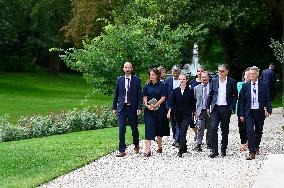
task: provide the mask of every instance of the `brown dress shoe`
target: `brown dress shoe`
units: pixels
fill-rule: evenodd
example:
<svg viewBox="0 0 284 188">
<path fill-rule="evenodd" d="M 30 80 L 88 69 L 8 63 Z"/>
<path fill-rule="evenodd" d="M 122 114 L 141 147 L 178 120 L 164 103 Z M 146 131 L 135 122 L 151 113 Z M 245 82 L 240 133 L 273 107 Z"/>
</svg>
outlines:
<svg viewBox="0 0 284 188">
<path fill-rule="evenodd" d="M 127 155 L 126 152 L 120 152 L 115 156 L 118 157 L 125 157 Z"/>
<path fill-rule="evenodd" d="M 260 149 L 258 147 L 256 150 L 256 155 L 260 155 Z"/>
<path fill-rule="evenodd" d="M 254 153 L 250 153 L 248 157 L 247 156 L 246 160 L 251 160 L 255 159 L 255 154 Z"/>
<path fill-rule="evenodd" d="M 151 152 L 147 152 L 149 153 L 144 153 L 144 156 L 147 157 L 151 157 Z"/>
<path fill-rule="evenodd" d="M 135 146 L 134 149 L 134 153 L 137 154 L 139 153 L 139 146 Z"/>
<path fill-rule="evenodd" d="M 158 153 L 162 153 L 162 148 L 159 149 L 158 148 L 156 152 Z"/>
</svg>

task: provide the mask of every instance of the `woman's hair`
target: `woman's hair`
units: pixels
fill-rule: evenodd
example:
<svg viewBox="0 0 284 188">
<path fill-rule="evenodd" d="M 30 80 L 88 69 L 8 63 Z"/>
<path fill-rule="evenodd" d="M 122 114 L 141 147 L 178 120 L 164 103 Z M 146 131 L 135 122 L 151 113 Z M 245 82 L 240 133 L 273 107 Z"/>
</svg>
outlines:
<svg viewBox="0 0 284 188">
<path fill-rule="evenodd" d="M 181 72 L 179 76 L 184 76 L 188 82 L 188 75 L 182 72 Z"/>
<path fill-rule="evenodd" d="M 242 77 L 242 81 L 246 80 L 244 78 L 246 72 L 250 70 L 250 67 L 247 68 L 247 70 L 246 68 L 244 72 L 243 70 Z"/>
<path fill-rule="evenodd" d="M 155 72 L 153 73 L 157 75 L 157 81 L 161 80 L 160 79 L 160 75 L 161 75 L 159 70 L 156 68 L 152 68 L 148 70 L 148 81 L 147 82 L 148 84 L 151 83 L 150 78 L 150 72 Z"/>
</svg>

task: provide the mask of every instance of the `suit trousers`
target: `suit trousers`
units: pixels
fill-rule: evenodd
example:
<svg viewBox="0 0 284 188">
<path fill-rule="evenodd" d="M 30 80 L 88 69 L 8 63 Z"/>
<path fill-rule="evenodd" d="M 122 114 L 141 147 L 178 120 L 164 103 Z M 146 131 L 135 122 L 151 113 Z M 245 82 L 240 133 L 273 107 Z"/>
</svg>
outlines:
<svg viewBox="0 0 284 188">
<path fill-rule="evenodd" d="M 247 126 L 248 142 L 248 146 L 250 153 L 255 153 L 257 148 L 259 148 L 263 132 L 264 118 L 264 112 L 261 110 L 250 110 L 249 116 L 248 116 L 245 120 Z"/>
<path fill-rule="evenodd" d="M 186 153 L 187 151 L 187 145 L 186 145 L 187 143 L 186 136 L 188 128 L 192 120 L 192 118 L 190 117 L 187 117 L 183 118 L 181 122 L 177 123 L 178 126 L 180 130 L 180 146 L 179 153 Z"/>
<path fill-rule="evenodd" d="M 219 122 L 221 125 L 222 136 L 221 145 L 221 151 L 226 151 L 228 143 L 229 126 L 231 114 L 231 110 L 226 106 L 228 105 L 220 105 L 222 106 L 215 105 L 215 106 L 211 114 L 211 122 L 212 120 L 211 127 L 211 131 L 212 139 L 211 138 L 212 145 L 212 153 L 218 154 L 218 130 Z"/>
<path fill-rule="evenodd" d="M 124 105 L 121 111 L 117 113 L 119 128 L 119 151 L 121 152 L 125 152 L 126 148 L 125 140 L 126 126 L 127 122 L 128 122 L 132 130 L 133 142 L 134 145 L 137 146 L 139 145 L 139 139 L 138 124 L 138 120 L 137 111 L 132 109 L 130 105 L 124 104 Z"/>
<path fill-rule="evenodd" d="M 247 127 L 245 122 L 240 121 L 240 119 L 238 116 L 238 122 L 239 132 L 240 136 L 241 144 L 246 144 L 247 140 L 248 142 L 247 135 Z"/>
<path fill-rule="evenodd" d="M 207 145 L 211 145 L 211 119 L 207 113 L 206 109 L 203 109 L 200 114 L 196 124 L 197 130 L 197 137 L 196 144 L 202 144 L 202 142 L 204 134 L 205 128 L 207 129 L 206 136 L 206 143 Z"/>
</svg>

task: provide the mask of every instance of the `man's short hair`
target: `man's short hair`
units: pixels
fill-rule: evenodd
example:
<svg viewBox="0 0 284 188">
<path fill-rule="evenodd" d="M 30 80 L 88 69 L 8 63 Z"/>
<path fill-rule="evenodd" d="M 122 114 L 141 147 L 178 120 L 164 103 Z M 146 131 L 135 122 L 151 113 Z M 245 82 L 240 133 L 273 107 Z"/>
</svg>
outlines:
<svg viewBox="0 0 284 188">
<path fill-rule="evenodd" d="M 178 65 L 174 65 L 172 68 L 172 72 L 176 72 L 176 71 L 180 72 L 181 71 Z"/>
<path fill-rule="evenodd" d="M 255 66 L 253 66 L 249 68 L 251 69 L 249 70 L 252 70 L 256 71 L 259 76 L 259 68 Z"/>
<path fill-rule="evenodd" d="M 227 70 L 229 70 L 229 66 L 226 64 L 220 64 L 219 63 L 218 68 L 222 67 L 226 69 Z"/>
</svg>

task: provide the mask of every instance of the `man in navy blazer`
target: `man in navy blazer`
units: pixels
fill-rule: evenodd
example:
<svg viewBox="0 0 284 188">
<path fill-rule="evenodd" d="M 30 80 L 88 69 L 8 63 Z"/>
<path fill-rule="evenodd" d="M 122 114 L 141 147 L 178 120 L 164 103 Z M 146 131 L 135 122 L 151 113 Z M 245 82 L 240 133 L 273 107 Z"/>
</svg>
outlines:
<svg viewBox="0 0 284 188">
<path fill-rule="evenodd" d="M 263 70 L 261 77 L 261 80 L 267 83 L 269 89 L 270 101 L 272 101 L 275 97 L 275 89 L 276 79 L 276 75 L 274 71 L 273 71 L 275 68 L 275 66 L 272 62 L 271 64 L 270 62 L 269 67 L 270 68 Z"/>
<path fill-rule="evenodd" d="M 250 153 L 246 160 L 250 160 L 255 159 L 255 155 L 259 155 L 260 153 L 259 147 L 261 140 L 264 122 L 265 117 L 268 117 L 272 112 L 272 108 L 269 96 L 269 90 L 266 82 L 264 82 L 258 79 L 259 74 L 259 70 L 256 66 L 250 67 L 250 77 L 251 81 L 244 84 L 240 92 L 239 103 L 240 108 L 239 110 L 240 116 L 240 120 L 246 123 L 247 127 L 248 141 L 248 145 Z"/>
<path fill-rule="evenodd" d="M 228 143 L 229 126 L 231 114 L 235 112 L 236 107 L 237 95 L 238 97 L 237 90 L 237 86 L 235 80 L 229 77 L 227 77 L 228 73 L 228 66 L 224 64 L 218 65 L 219 78 L 213 79 L 211 83 L 207 103 L 207 113 L 209 114 L 211 108 L 211 153 L 208 157 L 213 158 L 219 155 L 218 150 L 218 130 L 219 122 L 221 125 L 222 134 L 221 149 L 221 153 L 222 157 L 226 156 L 226 151 Z"/>
<path fill-rule="evenodd" d="M 132 129 L 133 141 L 134 146 L 135 144 L 134 151 L 135 153 L 139 153 L 139 143 L 138 120 L 138 116 L 141 112 L 142 108 L 142 96 L 141 79 L 136 76 L 131 74 L 133 70 L 132 64 L 129 62 L 125 62 L 123 70 L 125 75 L 117 78 L 115 91 L 115 95 L 113 101 L 113 107 L 112 105 L 113 114 L 117 115 L 118 119 L 119 129 L 119 154 L 115 155 L 118 157 L 123 157 L 127 154 L 125 152 L 126 148 L 125 139 L 126 125 L 127 119 Z"/>
<path fill-rule="evenodd" d="M 172 94 L 174 89 L 180 86 L 179 80 L 178 79 L 181 72 L 180 68 L 176 65 L 175 64 L 172 68 L 172 77 L 166 79 L 165 84 L 167 93 L 166 100 L 166 108 L 169 109 L 171 108 L 170 105 Z M 179 132 L 180 132 L 178 126 L 177 126 L 175 121 L 173 117 L 175 115 L 171 114 L 171 119 L 173 138 L 175 141 L 174 140 L 173 146 L 179 147 L 180 138 L 179 140 L 180 135 Z"/>
</svg>

